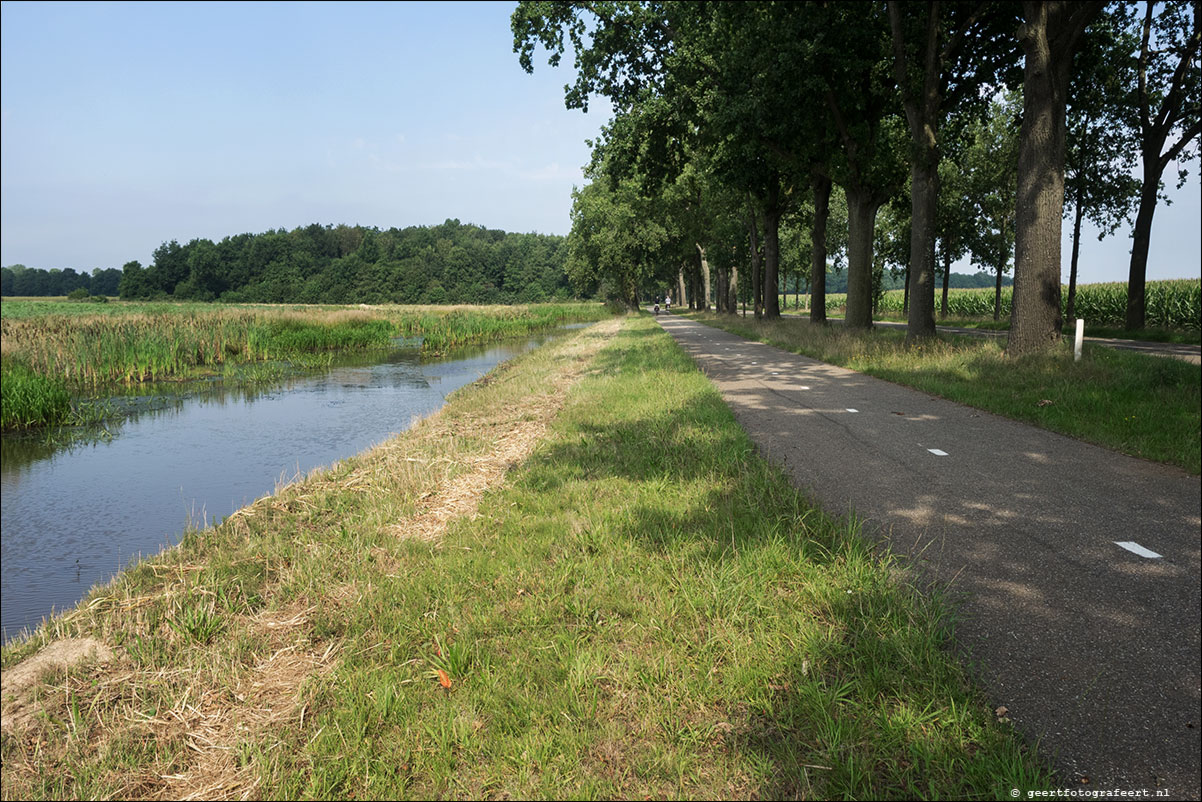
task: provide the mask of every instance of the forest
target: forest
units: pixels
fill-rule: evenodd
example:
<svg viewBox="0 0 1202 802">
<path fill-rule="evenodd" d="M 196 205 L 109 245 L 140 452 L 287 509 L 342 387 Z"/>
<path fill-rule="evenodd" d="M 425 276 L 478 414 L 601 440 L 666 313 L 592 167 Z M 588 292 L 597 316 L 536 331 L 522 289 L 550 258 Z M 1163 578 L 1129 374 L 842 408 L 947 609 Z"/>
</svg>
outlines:
<svg viewBox="0 0 1202 802">
<path fill-rule="evenodd" d="M 994 276 L 999 298 L 1004 274 L 1014 275 L 1013 310 L 1006 353 L 1019 355 L 1053 346 L 1073 310 L 1082 219 L 1109 235 L 1121 228 L 1132 237 L 1125 328 L 1145 328 L 1147 257 L 1154 213 L 1166 181 L 1184 182 L 1188 164 L 1197 159 L 1202 81 L 1198 70 L 1200 2 L 1181 0 L 1159 3 L 1050 2 L 1040 3 L 520 3 L 510 20 L 520 66 L 531 73 L 541 51 L 552 68 L 571 58 L 564 104 L 586 111 L 595 97 L 610 101 L 615 114 L 593 146 L 588 185 L 575 191 L 567 270 L 578 287 L 594 286 L 633 302 L 646 287 L 655 285 L 678 301 L 731 313 L 744 302 L 761 318 L 777 318 L 782 275 L 808 271 L 787 261 L 795 242 L 808 249 L 815 321 L 825 320 L 825 274 L 834 254 L 844 254 L 847 278 L 846 326 L 868 329 L 890 274 L 904 274 L 909 337 L 934 336 L 937 286 L 951 264 L 965 257 Z M 1066 305 L 1062 301 L 1060 253 L 1065 216 L 1071 217 L 1074 245 Z"/>
<path fill-rule="evenodd" d="M 346 304 L 351 303 L 439 304 L 443 303 L 504 304 L 564 300 L 572 295 L 564 269 L 564 237 L 538 234 L 513 234 L 451 220 L 435 226 L 380 229 L 359 226 L 314 224 L 299 228 L 228 236 L 216 242 L 198 237 L 182 244 L 174 240 L 159 245 L 148 267 L 132 260 L 121 270 L 101 270 L 90 277 L 70 269 L 48 271 L 20 266 L 3 268 L 3 296 L 67 295 L 81 287 L 94 295 L 117 295 L 128 300 L 166 298 L 195 301 Z"/>
</svg>

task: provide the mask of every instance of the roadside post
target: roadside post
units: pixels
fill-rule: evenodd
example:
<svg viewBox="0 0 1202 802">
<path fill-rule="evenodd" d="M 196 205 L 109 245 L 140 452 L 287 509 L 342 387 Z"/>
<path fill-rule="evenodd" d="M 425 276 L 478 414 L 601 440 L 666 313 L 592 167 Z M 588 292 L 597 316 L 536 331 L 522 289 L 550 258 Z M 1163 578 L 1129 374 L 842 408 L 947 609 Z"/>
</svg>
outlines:
<svg viewBox="0 0 1202 802">
<path fill-rule="evenodd" d="M 1076 326 L 1074 346 L 1074 361 L 1080 361 L 1082 355 L 1084 320 L 1079 317 L 1076 321 Z"/>
</svg>

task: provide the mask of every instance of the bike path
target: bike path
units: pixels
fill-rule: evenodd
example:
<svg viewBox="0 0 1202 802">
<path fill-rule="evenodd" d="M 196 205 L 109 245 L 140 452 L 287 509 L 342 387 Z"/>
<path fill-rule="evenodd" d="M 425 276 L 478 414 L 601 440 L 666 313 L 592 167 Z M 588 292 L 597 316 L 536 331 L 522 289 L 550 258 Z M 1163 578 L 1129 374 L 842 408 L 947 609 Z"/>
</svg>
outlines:
<svg viewBox="0 0 1202 802">
<path fill-rule="evenodd" d="M 680 317 L 656 318 L 713 381 L 763 455 L 786 470 L 793 482 L 830 513 L 857 515 L 867 533 L 909 557 L 920 576 L 950 590 L 957 609 L 956 639 L 990 698 L 1055 765 L 1066 788 L 1167 791 L 1170 799 L 1200 797 L 1200 617 L 1202 480 L 1181 470 L 1140 460 L 743 338 Z"/>
</svg>

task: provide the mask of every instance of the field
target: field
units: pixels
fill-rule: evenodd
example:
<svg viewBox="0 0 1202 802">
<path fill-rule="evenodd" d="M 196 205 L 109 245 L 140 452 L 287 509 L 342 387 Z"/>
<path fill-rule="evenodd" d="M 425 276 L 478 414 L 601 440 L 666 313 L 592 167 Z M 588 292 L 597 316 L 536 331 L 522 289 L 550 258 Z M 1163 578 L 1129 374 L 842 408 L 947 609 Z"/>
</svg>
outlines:
<svg viewBox="0 0 1202 802">
<path fill-rule="evenodd" d="M 432 354 L 470 343 L 480 343 L 559 326 L 566 322 L 598 320 L 610 313 L 599 304 L 558 304 L 482 307 L 328 307 L 189 304 L 83 304 L 5 300 L 0 308 L 0 339 L 3 357 L 3 429 L 8 430 L 71 420 L 71 407 L 62 403 L 64 394 L 100 394 L 117 386 L 153 381 L 173 381 L 228 373 L 236 367 L 257 363 L 284 362 L 299 369 L 325 366 L 335 351 L 388 347 L 395 337 L 422 338 L 423 352 Z"/>
<path fill-rule="evenodd" d="M 1150 281 L 1146 287 L 1147 324 L 1150 328 L 1198 333 L 1202 326 L 1202 280 Z M 1080 285 L 1077 289 L 1074 316 L 1083 318 L 1090 329 L 1120 329 L 1125 325 L 1126 303 L 1126 283 L 1100 283 Z M 976 319 L 992 320 L 995 290 L 991 288 L 949 290 L 949 317 L 968 321 Z M 878 309 L 878 317 L 903 319 L 904 290 L 892 290 L 885 293 Z M 1012 288 L 1004 287 L 1001 294 L 1001 316 L 1004 322 L 1009 320 Z M 827 310 L 836 313 L 844 307 L 846 296 L 842 294 L 827 294 Z M 793 309 L 795 296 L 781 296 L 782 309 Z M 936 287 L 936 311 L 940 309 L 941 291 Z M 1062 291 L 1062 305 L 1067 303 L 1067 286 Z M 808 299 L 803 294 L 800 299 L 804 309 Z"/>
</svg>

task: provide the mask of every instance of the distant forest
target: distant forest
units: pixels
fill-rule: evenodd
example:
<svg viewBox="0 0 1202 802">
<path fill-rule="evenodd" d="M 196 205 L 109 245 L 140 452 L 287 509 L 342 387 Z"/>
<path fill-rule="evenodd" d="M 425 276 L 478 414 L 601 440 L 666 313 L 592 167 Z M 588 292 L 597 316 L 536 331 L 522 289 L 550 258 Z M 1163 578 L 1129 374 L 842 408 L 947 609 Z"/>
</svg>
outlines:
<svg viewBox="0 0 1202 802">
<path fill-rule="evenodd" d="M 119 296 L 124 299 L 172 298 L 177 300 L 280 303 L 425 303 L 529 303 L 571 298 L 574 294 L 565 270 L 567 237 L 551 235 L 509 233 L 449 220 L 438 226 L 381 229 L 356 226 L 308 226 L 227 237 L 216 243 L 207 239 L 164 243 L 154 251 L 151 265 L 129 262 L 122 269 L 95 269 L 91 274 L 70 268 L 47 270 L 16 265 L 1 268 L 0 294 L 7 296 L 64 296 L 81 289 L 95 296 Z M 969 275 L 953 273 L 949 285 L 957 288 L 993 286 L 994 276 L 984 273 Z M 827 281 L 828 292 L 844 292 L 847 271 L 830 271 Z M 903 285 L 886 271 L 885 289 Z"/>
<path fill-rule="evenodd" d="M 357 226 L 311 226 L 226 237 L 217 243 L 207 239 L 165 243 L 153 252 L 153 263 L 144 267 L 137 261 L 90 276 L 71 269 L 48 271 L 20 266 L 2 268 L 2 294 L 21 296 L 66 295 L 80 286 L 95 295 L 118 295 L 123 299 L 168 299 L 200 301 L 351 304 L 356 303 L 529 303 L 571 298 L 573 294 L 565 271 L 565 236 L 508 233 L 449 220 L 438 226 L 382 230 Z"/>
</svg>

